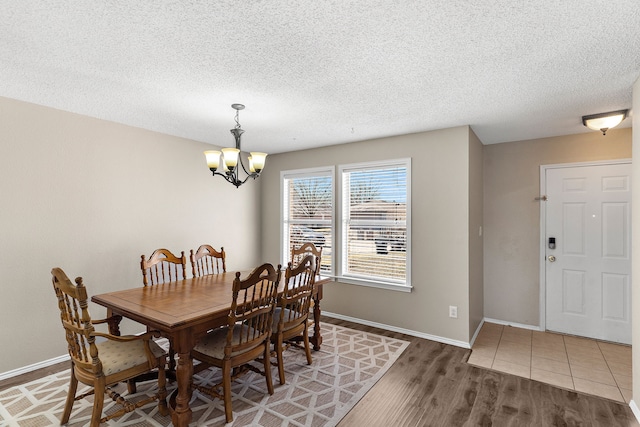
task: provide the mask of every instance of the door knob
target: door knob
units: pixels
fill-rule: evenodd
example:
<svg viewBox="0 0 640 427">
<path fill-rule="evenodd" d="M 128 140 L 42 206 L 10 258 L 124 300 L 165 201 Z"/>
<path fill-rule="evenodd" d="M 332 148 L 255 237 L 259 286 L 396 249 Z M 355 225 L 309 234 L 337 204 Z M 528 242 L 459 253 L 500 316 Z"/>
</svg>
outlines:
<svg viewBox="0 0 640 427">
<path fill-rule="evenodd" d="M 549 257 L 548 255 L 548 259 L 550 262 L 554 262 L 556 261 L 556 257 L 554 255 L 550 255 Z"/>
</svg>

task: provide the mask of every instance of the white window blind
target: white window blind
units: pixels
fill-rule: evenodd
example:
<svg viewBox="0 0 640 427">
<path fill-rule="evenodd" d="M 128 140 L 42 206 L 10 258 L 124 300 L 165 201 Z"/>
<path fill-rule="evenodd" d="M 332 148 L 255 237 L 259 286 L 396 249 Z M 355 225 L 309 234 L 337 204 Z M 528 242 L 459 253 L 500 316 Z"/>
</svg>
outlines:
<svg viewBox="0 0 640 427">
<path fill-rule="evenodd" d="M 408 270 L 408 253 L 410 185 L 410 159 L 405 159 L 379 163 L 348 165 L 341 168 L 342 192 L 342 228 L 341 255 L 342 276 L 369 281 L 410 286 Z"/>
<path fill-rule="evenodd" d="M 332 274 L 332 244 L 334 211 L 333 202 L 333 169 L 320 170 L 301 172 L 283 172 L 283 251 L 282 258 L 286 263 L 290 260 L 292 246 L 298 247 L 309 241 L 318 247 L 322 247 L 321 273 Z"/>
</svg>

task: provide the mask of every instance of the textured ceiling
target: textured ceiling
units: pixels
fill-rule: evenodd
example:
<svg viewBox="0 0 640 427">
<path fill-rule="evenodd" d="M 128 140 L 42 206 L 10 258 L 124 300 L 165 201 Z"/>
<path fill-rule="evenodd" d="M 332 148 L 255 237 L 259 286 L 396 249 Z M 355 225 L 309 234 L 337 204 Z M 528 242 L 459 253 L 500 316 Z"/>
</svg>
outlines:
<svg viewBox="0 0 640 427">
<path fill-rule="evenodd" d="M 582 126 L 580 116 L 631 107 L 632 84 L 640 76 L 640 0 L 540 0 L 521 2 L 510 0 L 470 0 L 374 1 L 196 0 L 92 0 L 0 0 L 0 96 L 21 100 L 223 146 L 234 143 L 229 131 L 234 125 L 232 103 L 246 104 L 239 117 L 244 130 L 243 149 L 274 153 L 470 124 L 483 143 L 487 144 L 591 131 Z M 631 126 L 628 118 L 621 126 Z"/>
</svg>

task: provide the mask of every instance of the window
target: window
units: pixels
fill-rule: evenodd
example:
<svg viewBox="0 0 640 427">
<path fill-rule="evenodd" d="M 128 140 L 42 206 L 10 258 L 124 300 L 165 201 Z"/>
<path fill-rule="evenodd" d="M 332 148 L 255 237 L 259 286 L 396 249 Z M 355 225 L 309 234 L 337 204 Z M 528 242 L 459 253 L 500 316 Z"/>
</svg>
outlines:
<svg viewBox="0 0 640 427">
<path fill-rule="evenodd" d="M 298 247 L 305 242 L 312 242 L 318 247 L 322 247 L 321 274 L 332 275 L 332 245 L 334 224 L 333 189 L 333 168 L 324 168 L 322 169 L 308 169 L 300 171 L 285 171 L 281 174 L 283 202 L 282 252 L 283 266 L 290 260 L 292 246 Z"/>
<path fill-rule="evenodd" d="M 407 290 L 411 288 L 409 263 L 410 219 L 410 159 L 401 159 L 382 162 L 347 165 L 340 167 L 340 174 L 342 193 L 341 213 L 340 266 L 340 276 L 376 286 Z"/>
<path fill-rule="evenodd" d="M 321 274 L 328 276 L 333 276 L 344 282 L 404 291 L 411 291 L 410 256 L 411 242 L 410 213 L 410 175 L 410 159 L 398 159 L 387 161 L 345 165 L 339 167 L 336 186 L 334 187 L 334 171 L 332 167 L 281 172 L 282 192 L 282 249 L 281 257 L 284 266 L 290 259 L 292 247 L 309 241 L 322 248 Z M 334 205 L 335 188 L 339 188 L 339 206 Z"/>
</svg>

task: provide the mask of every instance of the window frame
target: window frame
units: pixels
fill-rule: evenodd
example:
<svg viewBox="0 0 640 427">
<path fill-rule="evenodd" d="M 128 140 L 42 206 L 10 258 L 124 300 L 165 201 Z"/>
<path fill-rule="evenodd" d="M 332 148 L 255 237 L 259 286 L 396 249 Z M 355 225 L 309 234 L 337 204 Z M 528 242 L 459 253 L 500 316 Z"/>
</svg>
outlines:
<svg viewBox="0 0 640 427">
<path fill-rule="evenodd" d="M 338 237 L 332 251 L 338 254 L 335 265 L 336 277 L 342 282 L 358 285 L 407 292 L 411 292 L 412 288 L 411 275 L 411 158 L 400 158 L 387 160 L 355 163 L 339 165 L 337 179 L 340 183 L 336 185 L 338 193 L 336 197 L 337 203 L 334 219 L 339 228 L 337 232 Z M 390 168 L 399 166 L 406 168 L 406 269 L 404 281 L 397 281 L 392 279 L 386 280 L 375 277 L 368 277 L 364 275 L 356 275 L 345 272 L 347 252 L 347 223 L 348 219 L 346 210 L 349 206 L 348 194 L 344 194 L 344 180 L 345 172 L 352 172 L 352 171 Z"/>
<path fill-rule="evenodd" d="M 289 218 L 287 218 L 288 213 L 285 209 L 285 203 L 288 197 L 287 181 L 292 179 L 318 177 L 325 176 L 330 178 L 331 182 L 331 207 L 332 217 L 329 223 L 331 230 L 330 234 L 331 238 L 331 253 L 327 254 L 323 249 L 322 258 L 328 257 L 331 261 L 331 268 L 330 272 L 322 272 L 323 276 L 335 277 L 336 225 L 336 184 L 335 169 L 332 165 L 327 167 L 320 167 L 281 171 L 280 176 L 280 208 L 281 212 L 280 219 L 280 251 L 281 265 L 286 266 L 291 260 L 291 252 L 289 230 L 287 225 L 291 223 Z"/>
<path fill-rule="evenodd" d="M 404 292 L 412 292 L 411 269 L 411 242 L 412 238 L 411 219 L 411 200 L 412 196 L 411 181 L 411 157 L 403 158 L 337 165 L 338 173 L 335 166 L 317 167 L 280 171 L 280 257 L 284 267 L 290 262 L 291 250 L 289 243 L 289 225 L 288 213 L 285 209 L 285 202 L 288 197 L 287 180 L 298 178 L 318 176 L 325 176 L 330 177 L 332 194 L 331 198 L 332 208 L 331 231 L 331 254 L 326 254 L 323 250 L 323 260 L 328 255 L 331 261 L 331 269 L 330 273 L 324 272 L 323 276 L 332 278 L 344 283 Z M 376 277 L 370 278 L 365 276 L 344 274 L 343 268 L 347 254 L 344 234 L 346 230 L 344 213 L 343 172 L 361 169 L 390 168 L 395 166 L 401 166 L 406 168 L 406 272 L 404 281 L 382 280 Z"/>
</svg>

